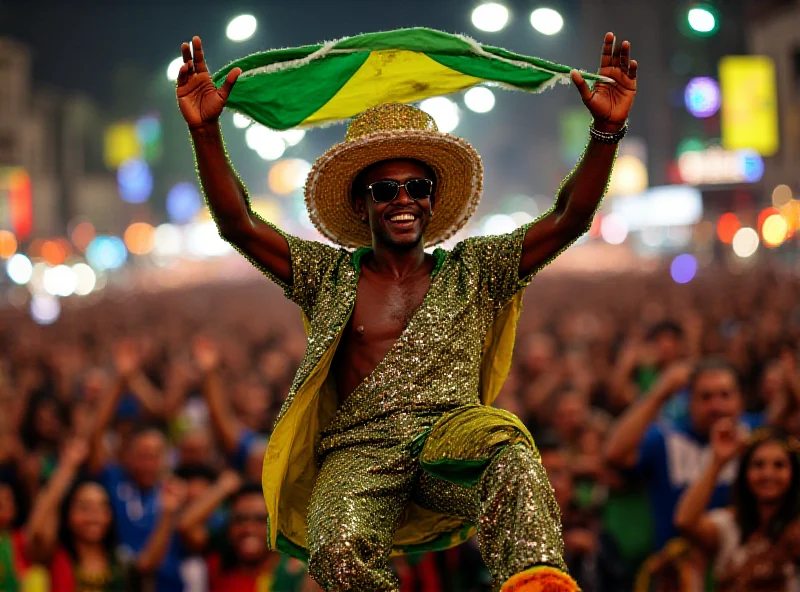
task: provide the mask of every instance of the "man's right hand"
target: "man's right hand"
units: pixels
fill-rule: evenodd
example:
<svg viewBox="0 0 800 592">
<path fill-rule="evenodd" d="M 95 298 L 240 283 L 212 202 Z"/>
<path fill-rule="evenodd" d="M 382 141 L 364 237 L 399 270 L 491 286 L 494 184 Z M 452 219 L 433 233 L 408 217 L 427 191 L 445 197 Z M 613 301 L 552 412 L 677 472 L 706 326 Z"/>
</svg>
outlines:
<svg viewBox="0 0 800 592">
<path fill-rule="evenodd" d="M 662 395 L 667 398 L 689 385 L 689 383 L 695 366 L 690 362 L 683 361 L 673 364 L 664 371 L 659 380 L 659 384 Z"/>
<path fill-rule="evenodd" d="M 200 37 L 195 36 L 192 40 L 192 50 L 188 43 L 183 43 L 181 49 L 184 62 L 179 72 L 177 83 L 177 97 L 180 110 L 190 129 L 202 127 L 211 124 L 216 124 L 233 87 L 242 70 L 238 67 L 233 69 L 229 72 L 223 84 L 218 90 L 213 83 L 205 61 Z"/>
</svg>

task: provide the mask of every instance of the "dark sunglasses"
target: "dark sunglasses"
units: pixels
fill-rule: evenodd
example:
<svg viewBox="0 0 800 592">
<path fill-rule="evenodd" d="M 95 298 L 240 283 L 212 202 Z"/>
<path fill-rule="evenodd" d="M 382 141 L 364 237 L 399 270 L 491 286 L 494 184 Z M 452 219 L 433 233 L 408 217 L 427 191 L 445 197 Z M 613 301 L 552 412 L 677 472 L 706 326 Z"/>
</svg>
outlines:
<svg viewBox="0 0 800 592">
<path fill-rule="evenodd" d="M 375 203 L 388 203 L 394 200 L 398 195 L 401 186 L 404 187 L 408 195 L 415 201 L 422 200 L 431 197 L 434 182 L 429 179 L 420 178 L 416 179 L 411 179 L 403 183 L 392 180 L 381 180 L 367 186 Z"/>
</svg>

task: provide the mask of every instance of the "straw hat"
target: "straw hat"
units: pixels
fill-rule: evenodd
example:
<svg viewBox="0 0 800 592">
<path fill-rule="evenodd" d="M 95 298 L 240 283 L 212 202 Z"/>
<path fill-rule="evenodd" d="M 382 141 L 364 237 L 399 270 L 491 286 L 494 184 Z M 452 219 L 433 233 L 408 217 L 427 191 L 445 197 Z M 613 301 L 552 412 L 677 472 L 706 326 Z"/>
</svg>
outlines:
<svg viewBox="0 0 800 592">
<path fill-rule="evenodd" d="M 305 198 L 311 220 L 320 232 L 335 243 L 351 248 L 372 245 L 371 229 L 358 215 L 353 208 L 350 197 L 352 184 L 358 173 L 371 164 L 388 159 L 405 158 L 420 160 L 430 166 L 436 176 L 435 199 L 435 216 L 431 218 L 424 234 L 424 246 L 432 246 L 445 240 L 461 229 L 477 208 L 482 192 L 483 170 L 481 159 L 475 149 L 464 140 L 438 131 L 432 116 L 411 105 L 392 103 L 375 107 L 354 118 L 348 127 L 344 142 L 335 145 L 317 159 L 308 177 L 305 188 Z"/>
</svg>

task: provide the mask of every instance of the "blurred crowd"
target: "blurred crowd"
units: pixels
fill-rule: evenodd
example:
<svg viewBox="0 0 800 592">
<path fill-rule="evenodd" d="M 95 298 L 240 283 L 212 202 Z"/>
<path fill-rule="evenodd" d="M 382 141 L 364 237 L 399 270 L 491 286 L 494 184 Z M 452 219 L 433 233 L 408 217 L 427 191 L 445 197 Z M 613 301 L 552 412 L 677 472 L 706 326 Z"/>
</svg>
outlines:
<svg viewBox="0 0 800 592">
<path fill-rule="evenodd" d="M 668 273 L 570 276 L 547 270 L 527 289 L 511 373 L 496 404 L 518 415 L 533 433 L 562 510 L 566 562 L 585 592 L 647 590 L 800 591 L 800 456 L 800 280 L 793 274 L 770 268 L 735 272 L 708 267 L 686 286 L 673 283 Z M 267 550 L 267 516 L 260 488 L 262 459 L 275 418 L 306 346 L 299 313 L 266 279 L 152 293 L 109 291 L 95 302 L 66 302 L 61 318 L 51 326 L 36 326 L 23 309 L 0 309 L 0 590 L 109 591 L 113 590 L 318 591 L 302 562 Z M 403 592 L 478 592 L 492 589 L 474 540 L 453 550 L 392 559 Z"/>
</svg>

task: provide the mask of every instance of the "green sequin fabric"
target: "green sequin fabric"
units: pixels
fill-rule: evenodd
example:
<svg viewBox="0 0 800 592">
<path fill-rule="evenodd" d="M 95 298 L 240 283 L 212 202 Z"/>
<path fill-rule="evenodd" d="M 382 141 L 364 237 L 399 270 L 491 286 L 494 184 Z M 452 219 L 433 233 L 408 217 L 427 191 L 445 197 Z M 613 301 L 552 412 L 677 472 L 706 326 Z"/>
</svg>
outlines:
<svg viewBox="0 0 800 592">
<path fill-rule="evenodd" d="M 563 568 L 559 510 L 530 436 L 513 416 L 480 404 L 487 339 L 500 313 L 532 279 L 517 275 L 526 225 L 508 235 L 466 239 L 451 251 L 435 250 L 437 262 L 427 295 L 394 345 L 370 375 L 336 408 L 330 359 L 354 306 L 361 258 L 369 249 L 352 252 L 287 236 L 292 257 L 293 285 L 282 285 L 287 296 L 301 307 L 309 334 L 307 350 L 280 415 L 264 462 L 265 498 L 276 492 L 278 548 L 309 557 L 310 572 L 327 590 L 397 590 L 397 582 L 388 567 L 389 554 L 447 547 L 460 543 L 477 530 L 479 543 L 497 587 L 514 573 L 539 563 Z M 450 472 L 426 472 L 419 458 L 425 457 L 433 464 L 449 463 Z M 459 463 L 476 477 L 463 483 L 441 477 L 459 472 Z M 454 416 L 469 417 L 469 421 L 439 423 Z M 309 382 L 322 384 L 314 393 L 307 393 Z M 313 444 L 310 456 L 305 445 L 310 438 Z M 303 416 L 298 409 L 314 408 Z M 509 433 L 507 441 L 497 435 Z"/>
</svg>

